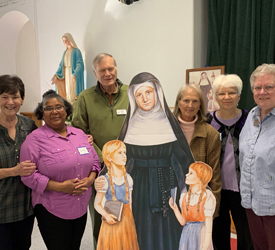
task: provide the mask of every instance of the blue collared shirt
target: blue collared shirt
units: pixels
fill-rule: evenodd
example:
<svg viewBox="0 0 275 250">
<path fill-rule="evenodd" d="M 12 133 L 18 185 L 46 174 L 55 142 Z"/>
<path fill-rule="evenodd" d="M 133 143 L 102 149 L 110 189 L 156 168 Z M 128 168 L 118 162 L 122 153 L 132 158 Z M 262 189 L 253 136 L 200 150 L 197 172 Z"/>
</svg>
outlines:
<svg viewBox="0 0 275 250">
<path fill-rule="evenodd" d="M 270 113 L 266 115 L 262 121 L 260 119 L 260 108 L 257 106 L 250 111 L 250 112 L 240 135 L 240 143 L 239 147 L 240 151 L 239 158 L 240 162 L 241 172 L 240 190 L 242 199 L 241 203 L 243 207 L 252 209 L 257 216 L 275 215 L 275 108 Z"/>
</svg>

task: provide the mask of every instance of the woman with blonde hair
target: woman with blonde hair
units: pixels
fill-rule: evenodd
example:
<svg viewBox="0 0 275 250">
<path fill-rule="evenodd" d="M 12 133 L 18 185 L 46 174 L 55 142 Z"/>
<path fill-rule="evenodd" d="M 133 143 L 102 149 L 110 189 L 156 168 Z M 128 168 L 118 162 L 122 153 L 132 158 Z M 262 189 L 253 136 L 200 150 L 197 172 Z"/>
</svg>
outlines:
<svg viewBox="0 0 275 250">
<path fill-rule="evenodd" d="M 103 147 L 102 153 L 104 161 L 107 167 L 108 171 L 104 176 L 106 181 L 102 189 L 97 192 L 94 204 L 96 210 L 102 215 L 103 219 L 98 239 L 97 250 L 105 250 L 128 249 L 137 250 L 139 249 L 134 221 L 131 209 L 133 184 L 133 181 L 130 175 L 126 173 L 125 165 L 127 160 L 126 153 L 126 146 L 122 141 L 114 140 L 106 143 Z M 121 219 L 110 213 L 108 213 L 102 205 L 103 197 L 107 201 L 115 201 L 122 202 L 123 204 Z"/>
<path fill-rule="evenodd" d="M 180 203 L 182 212 L 181 214 L 179 210 L 177 204 L 173 202 L 173 198 L 170 198 L 169 203 L 170 207 L 174 210 L 175 215 L 179 222 L 184 227 L 182 232 L 179 246 L 179 250 L 187 250 L 192 248 L 194 250 L 208 250 L 213 249 L 212 240 L 212 222 L 216 204 L 215 198 L 212 192 L 207 187 L 208 182 L 212 179 L 212 168 L 204 162 L 196 162 L 189 166 L 189 172 L 186 176 L 186 182 L 189 186 L 188 192 L 181 195 Z"/>
<path fill-rule="evenodd" d="M 219 133 L 210 125 L 206 122 L 205 105 L 201 89 L 195 85 L 183 85 L 178 92 L 173 113 L 177 119 L 186 138 L 192 152 L 195 161 L 202 161 L 211 166 L 213 172 L 213 176 L 209 184 L 210 187 L 216 199 L 216 208 L 213 218 L 217 217 L 219 214 L 219 209 L 221 196 L 220 194 L 222 186 L 220 170 L 220 157 L 221 145 Z"/>
</svg>

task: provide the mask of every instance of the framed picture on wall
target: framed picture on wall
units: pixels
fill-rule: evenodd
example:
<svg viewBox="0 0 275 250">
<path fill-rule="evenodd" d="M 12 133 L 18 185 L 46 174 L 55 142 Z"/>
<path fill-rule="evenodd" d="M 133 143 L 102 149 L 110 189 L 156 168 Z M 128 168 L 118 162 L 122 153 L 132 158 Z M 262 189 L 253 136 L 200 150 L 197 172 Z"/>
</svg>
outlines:
<svg viewBox="0 0 275 250">
<path fill-rule="evenodd" d="M 212 85 L 216 77 L 222 74 L 224 74 L 225 70 L 225 66 L 216 66 L 212 67 L 208 67 L 191 69 L 187 69 L 186 72 L 186 84 L 192 85 L 193 84 L 199 86 L 202 91 L 204 99 L 205 106 L 206 112 L 211 112 L 216 110 L 219 109 L 219 105 L 213 97 L 214 97 L 213 92 Z"/>
</svg>

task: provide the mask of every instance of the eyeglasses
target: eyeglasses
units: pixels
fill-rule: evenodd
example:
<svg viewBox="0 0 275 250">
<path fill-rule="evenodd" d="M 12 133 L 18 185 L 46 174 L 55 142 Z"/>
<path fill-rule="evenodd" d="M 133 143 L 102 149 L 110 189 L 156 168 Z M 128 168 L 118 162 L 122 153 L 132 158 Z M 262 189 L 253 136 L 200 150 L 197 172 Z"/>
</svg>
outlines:
<svg viewBox="0 0 275 250">
<path fill-rule="evenodd" d="M 253 87 L 254 94 L 255 93 L 260 93 L 262 89 L 267 93 L 270 93 L 274 90 L 275 86 L 275 85 L 270 85 L 266 86 L 257 86 Z"/>
<path fill-rule="evenodd" d="M 227 95 L 226 94 L 231 98 L 235 97 L 238 93 L 239 92 L 220 92 L 216 94 L 219 98 L 223 98 Z"/>
<path fill-rule="evenodd" d="M 53 111 L 54 110 L 56 110 L 58 112 L 62 111 L 65 107 L 62 105 L 58 105 L 54 107 L 50 106 L 45 106 L 47 107 L 43 108 L 44 112 L 49 113 Z"/>
</svg>

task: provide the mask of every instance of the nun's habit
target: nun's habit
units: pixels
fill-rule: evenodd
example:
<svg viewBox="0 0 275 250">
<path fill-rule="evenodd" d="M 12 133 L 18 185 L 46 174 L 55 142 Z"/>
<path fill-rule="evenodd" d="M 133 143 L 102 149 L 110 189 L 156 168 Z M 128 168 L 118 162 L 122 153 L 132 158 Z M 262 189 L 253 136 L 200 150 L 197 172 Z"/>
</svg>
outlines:
<svg viewBox="0 0 275 250">
<path fill-rule="evenodd" d="M 194 162 L 193 157 L 185 137 L 177 120 L 170 111 L 163 94 L 161 86 L 157 78 L 149 73 L 140 73 L 133 78 L 128 88 L 129 104 L 128 111 L 121 131 L 118 139 L 125 142 L 127 150 L 127 163 L 126 167 L 127 171 L 132 177 L 134 182 L 134 186 L 132 196 L 132 207 L 138 236 L 139 246 L 141 250 L 173 250 L 178 249 L 182 229 L 168 203 L 170 197 L 171 189 L 177 186 L 177 203 L 181 192 L 185 191 L 185 174 L 187 174 L 190 164 Z M 135 92 L 142 86 L 153 87 L 155 95 L 155 105 L 151 110 L 147 111 L 142 110 L 137 104 L 135 98 Z"/>
</svg>

